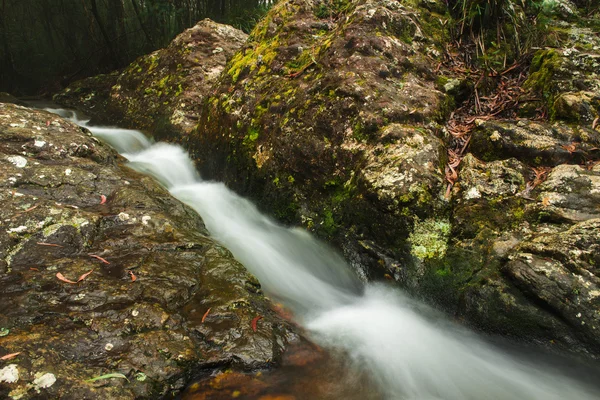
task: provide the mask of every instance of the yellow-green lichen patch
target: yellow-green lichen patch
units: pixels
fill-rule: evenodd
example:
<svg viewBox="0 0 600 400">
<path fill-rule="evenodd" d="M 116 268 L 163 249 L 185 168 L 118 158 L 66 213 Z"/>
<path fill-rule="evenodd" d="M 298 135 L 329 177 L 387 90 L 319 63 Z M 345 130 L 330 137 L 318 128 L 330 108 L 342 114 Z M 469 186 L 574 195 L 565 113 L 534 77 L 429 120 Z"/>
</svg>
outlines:
<svg viewBox="0 0 600 400">
<path fill-rule="evenodd" d="M 432 219 L 427 219 L 423 221 L 417 220 L 408 240 L 411 245 L 411 253 L 416 257 L 423 261 L 427 259 L 440 259 L 445 256 L 448 244 L 448 240 L 451 228 L 450 220 L 444 219 L 440 220 Z"/>
</svg>

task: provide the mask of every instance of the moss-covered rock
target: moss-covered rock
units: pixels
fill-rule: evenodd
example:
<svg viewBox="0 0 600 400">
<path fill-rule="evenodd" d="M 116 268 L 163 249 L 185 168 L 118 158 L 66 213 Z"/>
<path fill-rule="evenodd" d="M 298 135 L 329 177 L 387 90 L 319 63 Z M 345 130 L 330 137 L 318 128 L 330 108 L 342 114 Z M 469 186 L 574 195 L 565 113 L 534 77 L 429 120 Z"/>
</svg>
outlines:
<svg viewBox="0 0 600 400">
<path fill-rule="evenodd" d="M 480 120 L 472 135 L 470 146 L 470 151 L 477 157 L 483 160 L 488 161 L 515 157 L 533 166 L 540 165 L 557 165 L 563 163 L 582 163 L 600 155 L 600 132 L 584 125 L 569 125 L 559 122 L 552 124 L 544 122 L 523 120 L 519 121 L 499 121 L 495 120 L 487 121 Z"/>
<path fill-rule="evenodd" d="M 197 124 L 202 102 L 209 95 L 211 87 L 225 67 L 226 63 L 242 45 L 246 39 L 247 35 L 235 28 L 205 19 L 176 37 L 168 47 L 139 58 L 121 71 L 115 73 L 89 78 L 75 83 L 54 97 L 55 101 L 67 107 L 76 107 L 90 114 L 96 123 L 109 123 L 151 131 L 157 137 L 181 136 L 190 133 Z"/>
<path fill-rule="evenodd" d="M 561 47 L 540 50 L 535 53 L 530 69 L 530 74 L 524 86 L 540 94 L 551 118 L 557 120 L 564 120 L 589 125 L 600 113 L 600 39 L 593 33 L 594 29 L 585 26 L 586 22 L 578 19 L 576 24 L 555 23 L 550 26 L 548 34 L 555 35 L 560 38 L 557 44 Z"/>
<path fill-rule="evenodd" d="M 156 398 L 179 391 L 199 371 L 227 367 L 242 370 L 268 367 L 276 363 L 289 342 L 299 339 L 292 327 L 272 311 L 257 282 L 228 252 L 209 237 L 200 217 L 192 210 L 173 198 L 156 182 L 125 167 L 124 161 L 114 150 L 92 138 L 89 132 L 50 113 L 0 103 L 0 192 L 2 228 L 0 232 L 0 355 L 20 352 L 19 356 L 0 366 L 13 365 L 20 375 L 16 382 L 0 381 L 0 398 L 109 398 L 113 399 Z M 103 379 L 93 383 L 86 380 L 108 373 L 119 373 L 130 379 Z M 257 331 L 252 330 L 252 318 L 263 315 Z M 40 388 L 38 379 L 45 374 L 49 386 Z"/>
</svg>

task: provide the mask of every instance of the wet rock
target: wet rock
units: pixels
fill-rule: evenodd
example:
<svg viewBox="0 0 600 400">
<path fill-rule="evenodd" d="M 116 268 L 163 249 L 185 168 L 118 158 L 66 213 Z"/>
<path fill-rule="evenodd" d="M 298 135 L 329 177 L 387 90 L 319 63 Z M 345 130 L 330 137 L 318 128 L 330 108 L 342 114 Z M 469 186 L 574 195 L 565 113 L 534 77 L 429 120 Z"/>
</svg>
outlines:
<svg viewBox="0 0 600 400">
<path fill-rule="evenodd" d="M 513 158 L 484 163 L 469 155 L 464 159 L 459 183 L 455 189 L 455 204 L 452 221 L 454 237 L 449 241 L 446 262 L 436 266 L 438 273 L 428 279 L 427 284 L 437 287 L 455 287 L 454 291 L 447 291 L 446 298 L 451 299 L 454 292 L 459 315 L 487 329 L 518 337 L 523 336 L 542 344 L 552 343 L 555 347 L 570 348 L 595 356 L 600 348 L 600 343 L 593 333 L 597 326 L 597 295 L 598 276 L 595 248 L 600 244 L 597 227 L 600 208 L 598 198 L 600 179 L 598 167 L 588 168 L 577 165 L 561 164 L 548 170 L 546 179 L 534 185 L 535 172 L 523 162 Z M 582 325 L 577 313 L 587 318 Z"/>
<path fill-rule="evenodd" d="M 470 146 L 471 152 L 477 157 L 487 161 L 516 157 L 533 165 L 557 165 L 563 163 L 581 163 L 600 155 L 600 132 L 585 126 L 573 126 L 562 123 L 551 124 L 542 122 L 530 121 L 492 121 L 481 121 L 473 133 Z"/>
<path fill-rule="evenodd" d="M 574 225 L 566 231 L 553 234 L 535 235 L 521 244 L 509 257 L 510 261 L 504 267 L 505 272 L 525 295 L 559 318 L 571 328 L 578 340 L 593 344 L 596 352 L 600 346 L 597 336 L 600 320 L 600 270 L 598 266 L 600 251 L 600 219 L 590 219 Z"/>
<path fill-rule="evenodd" d="M 530 88 L 541 95 L 543 102 L 549 113 L 551 118 L 558 120 L 562 119 L 587 125 L 600 115 L 600 57 L 600 40 L 589 27 L 581 27 L 574 23 L 555 27 L 554 29 L 560 37 L 560 48 L 539 50 L 535 55 L 531 65 L 530 74 L 525 84 L 525 88 Z"/>
<path fill-rule="evenodd" d="M 5 92 L 0 92 L 0 103 L 9 103 L 21 105 L 25 105 L 24 102 L 10 94 Z"/>
<path fill-rule="evenodd" d="M 291 327 L 274 313 L 261 293 L 259 285 L 227 251 L 210 239 L 199 216 L 171 196 L 153 180 L 126 168 L 122 158 L 83 129 L 53 114 L 0 103 L 0 196 L 3 206 L 0 212 L 0 327 L 4 333 L 0 339 L 0 355 L 21 352 L 1 369 L 0 396 L 8 398 L 110 398 L 114 399 L 155 398 L 180 390 L 197 373 L 227 367 L 243 370 L 269 367 L 278 361 L 288 342 L 298 338 Z M 86 380 L 108 373 L 122 374 L 129 379 L 109 378 L 90 382 Z M 255 333 L 251 326 L 251 320 L 258 315 L 264 316 Z M 71 284 L 57 278 L 59 273 L 71 282 L 88 273 L 81 282 Z"/>
</svg>

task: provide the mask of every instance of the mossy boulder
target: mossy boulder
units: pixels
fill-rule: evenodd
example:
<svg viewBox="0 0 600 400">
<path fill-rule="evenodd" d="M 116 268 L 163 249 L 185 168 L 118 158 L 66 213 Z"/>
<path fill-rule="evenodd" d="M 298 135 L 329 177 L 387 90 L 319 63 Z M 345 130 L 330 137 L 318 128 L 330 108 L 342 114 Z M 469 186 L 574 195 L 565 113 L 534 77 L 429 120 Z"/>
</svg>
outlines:
<svg viewBox="0 0 600 400">
<path fill-rule="evenodd" d="M 125 167 L 123 159 L 83 129 L 53 114 L 0 102 L 0 191 L 2 228 L 0 234 L 0 356 L 20 352 L 17 358 L 0 362 L 0 369 L 16 369 L 19 377 L 15 382 L 0 381 L 0 398 L 108 398 L 115 399 L 156 398 L 178 392 L 200 371 L 210 372 L 218 368 L 249 370 L 274 366 L 290 342 L 299 340 L 294 328 L 273 312 L 257 281 L 225 249 L 210 238 L 199 215 L 173 198 L 156 182 Z M 87 380 L 109 373 L 122 374 L 129 379 L 104 379 L 94 382 Z M 250 322 L 258 315 L 263 316 L 255 332 Z M 52 385 L 40 388 L 36 381 L 42 376 Z"/>
<path fill-rule="evenodd" d="M 594 32 L 594 28 L 585 26 L 587 19 L 578 19 L 577 23 L 565 24 L 556 23 L 550 25 L 548 34 L 554 35 L 561 39 L 555 44 L 561 47 L 543 49 L 536 52 L 531 64 L 529 76 L 524 86 L 541 96 L 543 104 L 552 119 L 576 122 L 587 125 L 600 115 L 600 40 Z"/>
<path fill-rule="evenodd" d="M 247 35 L 235 28 L 205 19 L 176 37 L 169 46 L 139 58 L 121 71 L 110 74 L 89 78 L 75 83 L 54 97 L 55 102 L 68 107 L 76 107 L 94 117 L 92 122 L 117 124 L 121 126 L 138 128 L 150 132 L 155 136 L 165 137 L 186 135 L 194 129 L 198 121 L 202 102 L 209 95 L 211 87 L 225 67 L 226 63 L 246 40 Z"/>
<path fill-rule="evenodd" d="M 449 112 L 450 98 L 436 87 L 436 77 L 429 67 L 434 56 L 441 51 L 447 38 L 443 25 L 443 16 L 423 8 L 397 2 L 372 1 L 316 2 L 295 0 L 279 2 L 256 27 L 245 45 L 227 66 L 206 106 L 198 127 L 186 141 L 204 176 L 222 179 L 237 190 L 254 198 L 286 222 L 301 223 L 322 236 L 362 253 L 366 251 L 360 243 L 372 241 L 397 253 L 406 253 L 408 234 L 414 222 L 413 212 L 425 218 L 443 205 L 440 194 L 443 190 L 443 143 L 437 135 L 439 124 Z"/>
</svg>

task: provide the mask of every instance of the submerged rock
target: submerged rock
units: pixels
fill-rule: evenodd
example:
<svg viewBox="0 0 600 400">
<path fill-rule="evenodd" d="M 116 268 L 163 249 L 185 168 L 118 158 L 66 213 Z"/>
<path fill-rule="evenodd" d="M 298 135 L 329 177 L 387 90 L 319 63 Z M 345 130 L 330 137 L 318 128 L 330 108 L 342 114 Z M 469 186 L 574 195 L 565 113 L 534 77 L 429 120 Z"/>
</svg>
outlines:
<svg viewBox="0 0 600 400">
<path fill-rule="evenodd" d="M 209 237 L 200 217 L 192 210 L 173 198 L 156 182 L 125 167 L 124 160 L 113 150 L 92 137 L 87 131 L 53 114 L 0 103 L 0 199 L 2 203 L 0 241 L 0 356 L 20 352 L 0 373 L 0 398 L 109 398 L 114 399 L 155 398 L 181 390 L 192 377 L 225 367 L 243 370 L 268 367 L 277 362 L 288 343 L 298 338 L 293 329 L 272 311 L 257 282 L 228 252 Z M 256 332 L 252 329 L 251 322 L 258 315 L 263 316 Z M 123 374 L 119 377 L 88 380 L 107 374 Z"/>
</svg>

